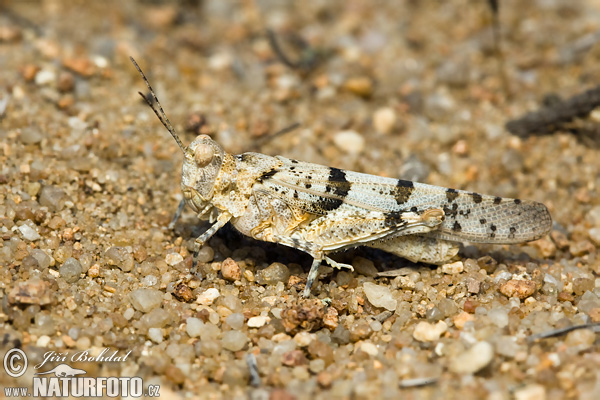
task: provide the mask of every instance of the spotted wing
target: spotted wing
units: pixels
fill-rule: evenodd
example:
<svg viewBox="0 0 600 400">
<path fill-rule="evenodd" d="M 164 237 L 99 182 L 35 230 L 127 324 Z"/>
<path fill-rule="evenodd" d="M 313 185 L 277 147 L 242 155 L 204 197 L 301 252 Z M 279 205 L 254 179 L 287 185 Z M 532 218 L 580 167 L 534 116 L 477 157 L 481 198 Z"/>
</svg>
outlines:
<svg viewBox="0 0 600 400">
<path fill-rule="evenodd" d="M 426 235 L 441 239 L 455 241 L 467 241 L 483 243 L 518 243 L 538 239 L 550 231 L 552 222 L 549 212 L 543 204 L 531 201 L 497 197 L 414 182 L 370 175 L 293 160 L 282 157 L 276 157 L 281 161 L 281 165 L 265 173 L 260 180 L 265 189 L 291 206 L 316 215 L 330 215 L 334 219 L 336 213 L 362 213 L 376 211 L 393 218 L 400 212 L 412 211 L 418 213 L 433 208 L 443 208 L 445 215 L 445 219 L 438 229 Z"/>
</svg>

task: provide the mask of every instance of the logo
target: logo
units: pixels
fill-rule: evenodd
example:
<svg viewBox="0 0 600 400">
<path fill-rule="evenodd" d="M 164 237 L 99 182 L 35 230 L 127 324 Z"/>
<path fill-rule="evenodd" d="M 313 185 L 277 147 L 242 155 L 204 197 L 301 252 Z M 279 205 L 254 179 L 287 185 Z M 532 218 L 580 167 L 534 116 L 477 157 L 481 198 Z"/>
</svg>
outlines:
<svg viewBox="0 0 600 400">
<path fill-rule="evenodd" d="M 143 396 L 148 397 L 158 397 L 160 388 L 158 385 L 148 385 L 145 393 L 142 377 L 86 377 L 87 371 L 83 369 L 75 368 L 65 362 L 75 362 L 79 364 L 87 362 L 124 362 L 131 352 L 121 356 L 117 351 L 109 355 L 109 349 L 103 349 L 99 355 L 91 356 L 88 351 L 78 352 L 72 355 L 50 351 L 44 354 L 44 360 L 33 367 L 36 371 L 41 368 L 48 362 L 52 363 L 61 362 L 52 369 L 34 374 L 31 391 L 26 387 L 4 387 L 5 398 L 16 397 L 129 397 L 138 398 Z M 24 350 L 13 348 L 5 354 L 3 365 L 6 372 L 10 377 L 17 378 L 23 375 L 28 367 L 28 360 Z"/>
</svg>

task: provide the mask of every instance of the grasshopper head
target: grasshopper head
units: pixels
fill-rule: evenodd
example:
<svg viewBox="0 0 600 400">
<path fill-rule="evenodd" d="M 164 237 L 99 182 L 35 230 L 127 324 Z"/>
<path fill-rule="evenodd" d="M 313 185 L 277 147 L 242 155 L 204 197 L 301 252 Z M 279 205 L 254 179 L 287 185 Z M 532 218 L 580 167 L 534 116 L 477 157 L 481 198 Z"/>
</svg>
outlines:
<svg viewBox="0 0 600 400">
<path fill-rule="evenodd" d="M 197 211 L 201 211 L 208 202 L 212 199 L 214 187 L 221 168 L 225 152 L 222 147 L 207 135 L 199 135 L 185 150 L 182 171 L 182 180 L 181 185 L 183 193 L 189 205 Z"/>
</svg>

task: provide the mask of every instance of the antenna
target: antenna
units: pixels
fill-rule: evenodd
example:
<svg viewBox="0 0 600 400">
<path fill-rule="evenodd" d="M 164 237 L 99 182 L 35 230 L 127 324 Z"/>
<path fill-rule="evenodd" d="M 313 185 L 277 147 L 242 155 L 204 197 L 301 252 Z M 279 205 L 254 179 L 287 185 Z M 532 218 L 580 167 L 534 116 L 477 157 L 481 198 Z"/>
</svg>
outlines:
<svg viewBox="0 0 600 400">
<path fill-rule="evenodd" d="M 145 95 L 140 92 L 138 92 L 148 105 L 154 112 L 160 121 L 163 125 L 170 133 L 185 154 L 186 148 L 181 141 L 176 132 L 165 113 L 154 91 L 145 75 L 133 57 L 130 56 L 130 59 L 142 77 L 147 86 L 154 101 L 158 107 L 158 110 L 151 100 L 146 97 Z"/>
</svg>

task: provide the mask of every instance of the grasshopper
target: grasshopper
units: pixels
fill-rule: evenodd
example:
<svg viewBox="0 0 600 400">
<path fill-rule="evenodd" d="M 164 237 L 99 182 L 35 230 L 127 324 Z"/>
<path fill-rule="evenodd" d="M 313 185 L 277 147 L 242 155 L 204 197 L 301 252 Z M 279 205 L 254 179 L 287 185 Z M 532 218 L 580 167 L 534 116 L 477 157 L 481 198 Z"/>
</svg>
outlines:
<svg viewBox="0 0 600 400">
<path fill-rule="evenodd" d="M 200 220 L 209 220 L 212 225 L 196 239 L 193 263 L 195 267 L 199 249 L 221 228 L 229 222 L 240 232 L 255 239 L 285 245 L 308 253 L 313 259 L 303 295 L 307 297 L 323 260 L 333 267 L 353 269 L 351 265 L 338 263 L 327 256 L 331 253 L 359 246 L 368 246 L 386 251 L 414 262 L 442 264 L 457 255 L 460 242 L 511 244 L 536 240 L 551 231 L 552 221 L 548 208 L 535 201 L 504 198 L 403 180 L 382 177 L 299 161 L 282 157 L 250 152 L 232 156 L 207 135 L 200 135 L 188 146 L 184 145 L 164 112 L 150 84 L 135 60 L 130 58 L 152 94 L 153 102 L 139 92 L 177 143 L 184 155 L 181 184 L 184 200 Z"/>
</svg>

